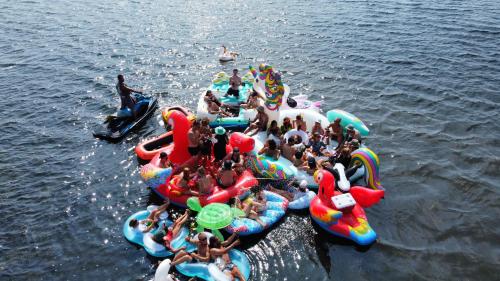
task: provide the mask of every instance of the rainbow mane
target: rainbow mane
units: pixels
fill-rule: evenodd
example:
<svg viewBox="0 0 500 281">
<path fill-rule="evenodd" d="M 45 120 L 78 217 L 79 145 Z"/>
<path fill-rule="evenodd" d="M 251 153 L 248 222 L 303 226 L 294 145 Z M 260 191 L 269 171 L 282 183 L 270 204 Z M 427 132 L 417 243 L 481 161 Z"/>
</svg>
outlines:
<svg viewBox="0 0 500 281">
<path fill-rule="evenodd" d="M 265 105 L 269 110 L 274 111 L 278 109 L 282 104 L 282 98 L 284 94 L 284 88 L 283 84 L 281 80 L 281 76 L 279 72 L 275 72 L 271 65 L 264 64 L 260 64 L 259 69 L 259 73 L 257 73 L 256 69 L 251 66 L 249 68 L 253 76 L 263 82 L 264 86 L 263 90 L 265 91 L 266 99 Z"/>
<path fill-rule="evenodd" d="M 263 156 L 252 155 L 247 158 L 247 165 L 253 172 L 262 176 L 266 178 L 273 179 L 283 179 L 283 180 L 287 179 L 287 175 L 280 166 L 276 164 L 266 160 Z"/>
<path fill-rule="evenodd" d="M 360 148 L 355 151 L 351 154 L 352 159 L 351 160 L 351 165 L 355 164 L 358 162 L 362 162 L 366 170 L 365 174 L 365 178 L 366 182 L 370 188 L 375 189 L 384 190 L 380 182 L 379 175 L 379 168 L 380 162 L 378 156 L 371 150 L 365 147 L 364 148 Z"/>
<path fill-rule="evenodd" d="M 144 166 L 140 169 L 140 174 L 143 179 L 148 186 L 154 189 L 167 182 L 168 178 L 171 176 L 172 172 L 172 168 L 164 168 L 166 169 L 160 168 L 155 166 L 150 163 L 149 163 Z"/>
</svg>

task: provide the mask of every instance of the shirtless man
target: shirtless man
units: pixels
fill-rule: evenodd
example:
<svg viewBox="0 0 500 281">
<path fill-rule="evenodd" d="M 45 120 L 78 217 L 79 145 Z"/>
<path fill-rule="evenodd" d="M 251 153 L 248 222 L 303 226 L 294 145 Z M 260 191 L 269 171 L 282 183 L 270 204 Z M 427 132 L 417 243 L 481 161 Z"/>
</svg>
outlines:
<svg viewBox="0 0 500 281">
<path fill-rule="evenodd" d="M 192 126 L 188 132 L 188 150 L 189 154 L 193 157 L 197 156 L 199 153 L 200 134 L 199 130 L 200 126 L 200 121 L 196 120 L 194 120 L 192 124 Z"/>
<path fill-rule="evenodd" d="M 333 140 L 335 137 L 335 139 L 339 145 L 342 143 L 343 137 L 342 132 L 342 128 L 340 124 L 341 120 L 341 118 L 336 118 L 333 123 L 332 123 L 326 128 L 332 130 L 330 135 L 329 138 Z"/>
<path fill-rule="evenodd" d="M 237 178 L 237 174 L 232 168 L 232 161 L 230 160 L 226 160 L 223 165 L 220 169 L 218 175 L 218 184 L 223 188 L 227 188 L 235 184 Z"/>
<path fill-rule="evenodd" d="M 135 100 L 131 97 L 131 93 L 135 92 L 136 93 L 142 94 L 142 91 L 137 90 L 130 88 L 125 84 L 125 80 L 123 75 L 121 74 L 117 75 L 118 83 L 116 84 L 116 88 L 121 100 L 121 105 L 120 109 L 122 109 L 129 108 L 133 114 L 134 118 L 136 117 L 136 113 L 134 108 L 135 102 Z"/>
<path fill-rule="evenodd" d="M 186 241 L 195 244 L 197 247 L 197 252 L 189 253 L 184 250 L 178 252 L 173 259 L 171 264 L 171 268 L 178 264 L 185 262 L 191 262 L 194 257 L 199 262 L 205 262 L 205 263 L 210 261 L 210 256 L 209 247 L 206 234 L 202 232 L 197 235 L 197 239 L 191 239 L 190 237 L 186 237 Z"/>
<path fill-rule="evenodd" d="M 189 167 L 185 167 L 181 173 L 182 174 L 177 175 L 178 179 L 177 186 L 182 189 L 182 194 L 186 194 L 188 195 L 192 194 L 192 193 L 190 189 L 189 182 L 191 178 L 190 171 Z"/>
<path fill-rule="evenodd" d="M 258 112 L 255 118 L 250 124 L 248 128 L 244 131 L 244 134 L 250 133 L 249 136 L 252 136 L 256 134 L 260 131 L 267 131 L 267 124 L 269 120 L 269 118 L 267 114 L 266 114 L 263 106 L 258 106 L 257 108 L 257 112 Z"/>
<path fill-rule="evenodd" d="M 295 144 L 295 140 L 291 137 L 289 137 L 287 142 L 282 145 L 281 152 L 283 156 L 284 157 L 289 160 L 292 161 L 293 161 L 294 155 L 296 150 L 295 149 L 293 146 Z"/>
<path fill-rule="evenodd" d="M 238 76 L 238 71 L 237 69 L 233 69 L 233 76 L 230 77 L 229 81 L 230 87 L 227 92 L 227 95 L 234 95 L 237 99 L 239 96 L 239 87 L 242 83 L 241 77 Z"/>
<path fill-rule="evenodd" d="M 297 129 L 297 130 L 301 130 L 305 132 L 307 132 L 307 126 L 301 115 L 297 115 L 295 120 L 293 122 L 293 127 Z"/>
<path fill-rule="evenodd" d="M 197 184 L 198 188 L 199 196 L 208 195 L 212 193 L 213 189 L 213 181 L 212 176 L 206 174 L 205 168 L 203 167 L 199 167 L 197 171 Z"/>
</svg>

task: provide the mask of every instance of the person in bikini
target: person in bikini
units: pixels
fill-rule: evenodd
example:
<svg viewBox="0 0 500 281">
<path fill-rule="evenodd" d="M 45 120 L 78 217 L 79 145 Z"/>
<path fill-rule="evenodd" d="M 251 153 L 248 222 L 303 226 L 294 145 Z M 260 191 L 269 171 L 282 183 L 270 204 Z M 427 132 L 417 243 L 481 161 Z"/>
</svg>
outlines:
<svg viewBox="0 0 500 281">
<path fill-rule="evenodd" d="M 253 201 L 249 199 L 249 202 L 241 202 L 241 201 L 238 196 L 231 198 L 228 203 L 228 204 L 234 208 L 236 208 L 242 210 L 245 214 L 245 218 L 248 218 L 254 220 L 262 226 L 265 227 L 266 225 L 261 219 L 260 221 L 259 214 L 254 210 L 253 209 Z"/>
<path fill-rule="evenodd" d="M 217 181 L 220 187 L 225 188 L 227 188 L 235 184 L 238 176 L 236 172 L 232 169 L 232 164 L 233 164 L 231 160 L 225 160 L 223 164 L 219 171 Z"/>
<path fill-rule="evenodd" d="M 236 233 L 233 233 L 228 239 L 222 242 L 215 236 L 210 237 L 209 242 L 209 249 L 211 259 L 220 270 L 230 278 L 230 280 L 234 280 L 236 278 L 241 281 L 245 281 L 246 279 L 238 268 L 235 264 L 233 264 L 228 252 L 236 246 L 240 244 L 239 239 L 235 240 L 236 236 Z"/>
<path fill-rule="evenodd" d="M 259 214 L 266 210 L 267 208 L 267 200 L 266 196 L 264 192 L 264 189 L 258 186 L 254 186 L 251 190 L 253 194 L 254 198 L 252 201 L 252 210 Z"/>
</svg>

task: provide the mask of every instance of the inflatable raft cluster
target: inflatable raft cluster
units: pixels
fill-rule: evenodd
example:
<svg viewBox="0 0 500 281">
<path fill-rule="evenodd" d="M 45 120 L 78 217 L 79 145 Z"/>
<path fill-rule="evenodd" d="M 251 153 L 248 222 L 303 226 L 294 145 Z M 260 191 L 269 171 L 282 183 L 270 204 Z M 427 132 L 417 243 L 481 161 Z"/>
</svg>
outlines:
<svg viewBox="0 0 500 281">
<path fill-rule="evenodd" d="M 223 72 L 216 74 L 210 86 L 201 93 L 195 114 L 183 107 L 163 108 L 162 117 L 167 133 L 140 143 L 135 150 L 139 158 L 149 162 L 141 168 L 140 174 L 146 184 L 166 202 L 161 206 L 152 206 L 129 217 L 122 228 L 128 240 L 141 246 L 152 256 L 166 258 L 157 269 L 155 280 L 170 280 L 169 272 L 174 267 L 183 275 L 208 280 L 248 280 L 251 271 L 249 262 L 245 254 L 235 248 L 240 242 L 236 237 L 261 233 L 272 227 L 291 210 L 308 210 L 314 222 L 330 234 L 348 239 L 359 245 L 371 245 L 378 237 L 370 225 L 364 209 L 377 204 L 385 195 L 379 176 L 379 157 L 362 142 L 370 131 L 358 117 L 336 108 L 321 114 L 321 102 L 308 100 L 305 95 L 291 96 L 289 87 L 282 80 L 281 74 L 268 65 L 262 63 L 257 69 L 250 66 L 247 74 L 240 78 L 235 70 L 232 77 Z M 174 220 L 168 214 L 169 204 L 188 209 L 185 213 Z M 194 227 L 189 228 L 189 221 L 194 221 Z"/>
</svg>

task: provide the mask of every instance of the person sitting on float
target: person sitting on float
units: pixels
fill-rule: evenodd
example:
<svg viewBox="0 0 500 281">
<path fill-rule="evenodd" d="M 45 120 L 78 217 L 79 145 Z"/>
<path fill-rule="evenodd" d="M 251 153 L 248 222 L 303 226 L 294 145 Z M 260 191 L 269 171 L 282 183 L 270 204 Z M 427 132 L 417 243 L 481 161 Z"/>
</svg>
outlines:
<svg viewBox="0 0 500 281">
<path fill-rule="evenodd" d="M 228 239 L 222 242 L 215 236 L 210 237 L 209 242 L 209 248 L 210 256 L 212 260 L 218 268 L 232 280 L 236 278 L 241 281 L 245 281 L 246 279 L 236 265 L 232 261 L 228 253 L 232 249 L 240 244 L 240 240 L 238 239 L 234 241 L 237 233 L 233 233 Z"/>
<path fill-rule="evenodd" d="M 262 98 L 254 89 L 249 96 L 246 102 L 247 103 L 244 103 L 240 104 L 241 107 L 248 110 L 249 109 L 256 109 L 259 105 L 259 98 L 262 99 Z"/>
<path fill-rule="evenodd" d="M 266 131 L 267 129 L 267 124 L 269 120 L 269 116 L 265 113 L 265 110 L 263 106 L 258 106 L 257 109 L 257 114 L 256 116 L 249 125 L 249 126 L 244 132 L 244 134 L 249 134 L 247 135 L 252 136 L 256 134 L 261 131 Z"/>
<path fill-rule="evenodd" d="M 322 156 L 325 154 L 323 153 L 326 148 L 326 144 L 321 140 L 321 136 L 317 131 L 310 140 L 309 143 L 309 148 L 312 154 L 316 156 Z"/>
<path fill-rule="evenodd" d="M 213 94 L 211 90 L 207 90 L 204 98 L 205 102 L 210 101 L 214 102 L 216 105 L 221 106 L 223 105 L 219 99 Z"/>
<path fill-rule="evenodd" d="M 188 132 L 188 150 L 189 154 L 193 157 L 197 157 L 200 151 L 200 146 L 199 148 L 200 142 L 200 130 L 199 132 L 200 126 L 200 121 L 198 120 L 194 120 Z"/>
<path fill-rule="evenodd" d="M 189 210 L 187 209 L 183 215 L 182 215 L 173 222 L 173 224 L 168 227 L 165 225 L 154 233 L 151 239 L 157 243 L 164 245 L 168 249 L 174 253 L 182 250 L 182 248 L 176 249 L 171 248 L 170 244 L 172 240 L 176 238 L 180 231 L 187 221 L 189 217 Z"/>
<path fill-rule="evenodd" d="M 285 117 L 283 120 L 283 124 L 280 126 L 281 134 L 284 135 L 289 131 L 293 129 L 293 124 L 292 126 L 291 119 L 289 117 Z"/>
<path fill-rule="evenodd" d="M 310 175 L 314 175 L 314 174 L 318 168 L 316 161 L 314 157 L 309 157 L 308 156 L 307 161 L 300 169 L 305 171 Z"/>
<path fill-rule="evenodd" d="M 301 136 L 297 135 L 296 135 L 292 137 L 294 139 L 295 143 L 293 146 L 293 147 L 296 151 L 300 151 L 304 152 L 306 148 L 305 144 L 304 144 Z"/>
<path fill-rule="evenodd" d="M 192 195 L 193 193 L 191 190 L 191 185 L 190 183 L 192 176 L 190 173 L 190 168 L 188 167 L 184 167 L 182 172 L 178 175 L 175 176 L 179 179 L 178 180 L 176 185 L 183 191 L 180 192 L 184 195 Z"/>
<path fill-rule="evenodd" d="M 208 263 L 210 260 L 210 255 L 207 236 L 203 231 L 197 235 L 197 239 L 193 239 L 188 236 L 186 239 L 187 242 L 195 244 L 197 247 L 197 251 L 192 253 L 187 252 L 181 246 L 181 250 L 174 257 L 171 263 L 171 268 L 178 264 L 185 262 L 191 262 L 194 258 L 199 262 Z"/>
<path fill-rule="evenodd" d="M 340 124 L 341 120 L 341 118 L 336 118 L 327 128 L 327 129 L 331 129 L 330 139 L 333 140 L 337 141 L 338 145 L 339 145 L 343 142 L 343 138 L 342 127 Z"/>
<path fill-rule="evenodd" d="M 296 150 L 294 155 L 293 158 L 292 162 L 294 166 L 298 168 L 303 166 L 304 164 L 304 155 L 303 151 L 299 150 Z"/>
<path fill-rule="evenodd" d="M 274 121 L 271 121 L 270 125 L 267 131 L 267 135 L 268 139 L 273 139 L 279 147 L 281 144 L 281 133 L 276 120 L 272 120 Z"/>
<path fill-rule="evenodd" d="M 230 160 L 233 164 L 233 167 L 238 174 L 241 174 L 244 170 L 244 159 L 245 161 L 243 154 L 242 156 L 238 147 L 234 147 L 232 152 L 227 155 L 226 156 L 223 160 L 224 161 Z"/>
<path fill-rule="evenodd" d="M 197 171 L 196 179 L 196 183 L 198 190 L 197 195 L 194 191 L 193 194 L 200 196 L 204 196 L 209 195 L 213 192 L 213 179 L 211 175 L 207 174 L 205 168 L 203 167 L 199 167 Z"/>
<path fill-rule="evenodd" d="M 168 154 L 165 152 L 161 152 L 159 157 L 160 159 L 159 167 L 162 168 L 173 168 L 173 166 L 171 162 L 168 157 Z"/>
<path fill-rule="evenodd" d="M 339 149 L 336 153 L 336 154 L 333 159 L 334 161 L 335 162 L 331 164 L 337 163 L 341 163 L 344 167 L 348 167 L 351 161 L 351 153 L 350 144 L 348 143 L 344 143 Z"/>
<path fill-rule="evenodd" d="M 226 130 L 222 127 L 220 126 L 215 128 L 215 132 L 213 148 L 214 156 L 214 160 L 218 165 L 221 164 L 217 162 L 219 162 L 226 158 L 227 154 L 226 151 L 226 147 L 229 142 L 229 139 L 226 133 Z"/>
<path fill-rule="evenodd" d="M 231 207 L 236 208 L 242 210 L 245 214 L 245 218 L 248 218 L 254 220 L 262 226 L 265 227 L 265 223 L 261 220 L 260 221 L 259 214 L 255 211 L 253 209 L 253 201 L 251 200 L 247 200 L 250 202 L 241 202 L 241 201 L 238 196 L 231 198 L 228 202 L 228 203 Z"/>
<path fill-rule="evenodd" d="M 125 84 L 125 80 L 123 75 L 121 74 L 117 75 L 118 83 L 116 84 L 116 88 L 118 93 L 120 97 L 121 103 L 120 109 L 130 108 L 132 115 L 135 119 L 137 114 L 134 108 L 136 102 L 135 100 L 131 95 L 131 93 L 135 92 L 136 93 L 142 94 L 142 91 L 137 90 L 130 88 Z"/>
<path fill-rule="evenodd" d="M 360 148 L 360 144 L 358 140 L 357 139 L 353 139 L 349 144 L 350 144 L 350 149 L 351 153 Z"/>
<path fill-rule="evenodd" d="M 292 146 L 295 144 L 295 140 L 291 137 L 289 137 L 287 142 L 283 142 L 283 144 L 281 147 L 281 152 L 282 156 L 289 160 L 293 162 L 293 158 L 296 151 L 296 149 Z"/>
<path fill-rule="evenodd" d="M 259 154 L 263 154 L 268 157 L 275 158 L 273 159 L 278 160 L 280 156 L 280 150 L 278 147 L 276 142 L 272 139 L 268 139 L 265 144 L 263 148 L 257 153 Z"/>
<path fill-rule="evenodd" d="M 315 121 L 315 122 L 312 129 L 311 130 L 311 135 L 315 135 L 313 134 L 317 133 L 321 136 L 323 136 L 325 133 L 324 129 L 322 128 L 321 123 L 320 121 Z"/>
<path fill-rule="evenodd" d="M 305 132 L 307 132 L 307 126 L 301 115 L 297 115 L 295 120 L 293 122 L 293 127 L 297 129 L 297 130 L 301 130 Z"/>
<path fill-rule="evenodd" d="M 361 136 L 360 132 L 356 129 L 355 129 L 353 125 L 351 125 L 351 124 L 346 127 L 346 135 L 343 141 L 350 142 L 355 139 L 358 140 L 359 144 L 361 144 Z"/>
<path fill-rule="evenodd" d="M 231 187 L 236 181 L 238 176 L 237 174 L 232 167 L 232 162 L 231 160 L 227 160 L 223 162 L 223 166 L 219 169 L 217 180 L 220 187 L 225 188 Z"/>
<path fill-rule="evenodd" d="M 208 113 L 213 114 L 219 115 L 225 117 L 229 117 L 233 116 L 232 114 L 223 110 L 221 110 L 221 106 L 218 105 L 214 102 L 210 100 L 205 100 L 205 101 L 207 104 L 207 109 Z"/>
<path fill-rule="evenodd" d="M 267 199 L 263 188 L 259 186 L 255 186 L 251 188 L 251 192 L 253 193 L 252 206 L 252 210 L 256 212 L 257 214 L 261 214 L 263 212 L 267 209 Z"/>
<path fill-rule="evenodd" d="M 129 227 L 134 228 L 139 227 L 138 229 L 142 231 L 144 233 L 148 232 L 154 228 L 158 226 L 158 224 L 159 218 L 162 213 L 166 211 L 170 203 L 170 199 L 166 198 L 163 204 L 154 210 L 150 212 L 150 213 L 146 219 L 138 221 L 137 219 L 132 219 L 129 223 Z"/>
<path fill-rule="evenodd" d="M 287 190 L 283 190 L 275 188 L 270 185 L 267 186 L 267 189 L 284 197 L 289 201 L 291 202 L 296 200 L 306 195 L 308 191 L 307 187 L 307 183 L 304 179 L 299 183 L 296 181 L 294 181 L 289 185 Z"/>
</svg>

